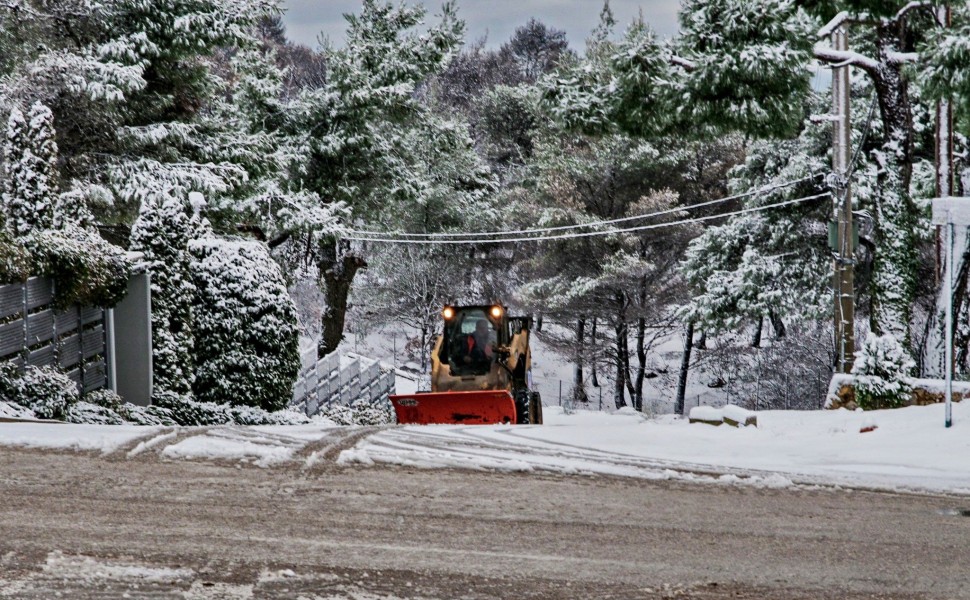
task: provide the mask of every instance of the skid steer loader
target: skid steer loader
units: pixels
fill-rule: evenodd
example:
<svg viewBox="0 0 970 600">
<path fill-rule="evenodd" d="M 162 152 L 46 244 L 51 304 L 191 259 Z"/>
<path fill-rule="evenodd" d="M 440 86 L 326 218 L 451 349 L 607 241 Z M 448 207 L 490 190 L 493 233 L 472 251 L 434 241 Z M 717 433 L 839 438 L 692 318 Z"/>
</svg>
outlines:
<svg viewBox="0 0 970 600">
<path fill-rule="evenodd" d="M 431 356 L 431 391 L 389 396 L 400 424 L 542 424 L 542 406 L 539 394 L 531 389 L 531 355 L 529 341 L 531 317 L 507 317 L 507 307 L 496 305 L 447 306 L 442 311 L 444 332 L 438 337 Z"/>
</svg>

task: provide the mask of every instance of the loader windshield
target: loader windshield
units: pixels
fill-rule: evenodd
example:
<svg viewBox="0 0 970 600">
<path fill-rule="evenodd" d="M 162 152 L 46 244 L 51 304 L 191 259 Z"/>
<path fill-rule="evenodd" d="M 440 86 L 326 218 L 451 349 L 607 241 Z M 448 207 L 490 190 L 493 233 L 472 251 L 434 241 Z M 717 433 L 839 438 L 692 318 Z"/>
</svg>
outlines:
<svg viewBox="0 0 970 600">
<path fill-rule="evenodd" d="M 452 319 L 446 323 L 447 361 L 451 366 L 452 372 L 458 375 L 483 375 L 489 372 L 494 359 L 497 334 L 495 327 L 484 310 L 476 308 L 459 310 Z"/>
</svg>

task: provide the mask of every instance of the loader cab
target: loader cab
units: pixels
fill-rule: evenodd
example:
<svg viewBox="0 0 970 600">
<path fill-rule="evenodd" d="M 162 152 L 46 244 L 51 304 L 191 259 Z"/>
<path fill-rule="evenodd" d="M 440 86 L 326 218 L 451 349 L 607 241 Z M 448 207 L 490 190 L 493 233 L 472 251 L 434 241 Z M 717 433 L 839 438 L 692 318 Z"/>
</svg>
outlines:
<svg viewBox="0 0 970 600">
<path fill-rule="evenodd" d="M 450 366 L 452 374 L 460 376 L 481 376 L 486 375 L 499 355 L 499 349 L 507 346 L 510 338 L 509 326 L 504 307 L 498 305 L 484 306 L 446 307 L 442 314 L 444 318 L 444 337 L 440 352 L 439 359 Z"/>
</svg>

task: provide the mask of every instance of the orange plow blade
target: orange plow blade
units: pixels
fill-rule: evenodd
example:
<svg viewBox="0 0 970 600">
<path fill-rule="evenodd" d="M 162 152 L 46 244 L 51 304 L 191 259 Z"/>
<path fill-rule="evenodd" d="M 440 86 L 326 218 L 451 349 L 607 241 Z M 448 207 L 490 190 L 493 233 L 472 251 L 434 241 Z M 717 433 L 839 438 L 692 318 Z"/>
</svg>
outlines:
<svg viewBox="0 0 970 600">
<path fill-rule="evenodd" d="M 516 410 L 512 395 L 506 390 L 423 393 L 400 395 L 391 395 L 390 400 L 395 410 L 398 423 L 403 424 L 499 424 L 516 422 Z"/>
</svg>

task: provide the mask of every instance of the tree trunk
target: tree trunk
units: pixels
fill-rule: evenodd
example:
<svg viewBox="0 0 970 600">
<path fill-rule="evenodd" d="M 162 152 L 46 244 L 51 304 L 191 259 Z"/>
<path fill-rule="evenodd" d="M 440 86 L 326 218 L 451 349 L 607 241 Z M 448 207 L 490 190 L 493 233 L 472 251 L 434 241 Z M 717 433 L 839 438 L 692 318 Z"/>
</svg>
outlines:
<svg viewBox="0 0 970 600">
<path fill-rule="evenodd" d="M 321 241 L 321 255 L 319 265 L 322 285 L 327 307 L 322 317 L 322 333 L 318 348 L 318 357 L 322 358 L 336 349 L 343 338 L 348 299 L 354 277 L 359 270 L 366 267 L 366 263 L 362 258 L 351 253 L 348 246 L 343 243 L 339 248 L 335 239 Z"/>
<path fill-rule="evenodd" d="M 685 411 L 685 396 L 693 344 L 694 324 L 692 321 L 687 324 L 682 361 L 679 374 L 675 408 L 676 414 L 683 416 Z"/>
<path fill-rule="evenodd" d="M 597 360 L 595 354 L 590 353 L 593 355 L 591 374 L 591 385 L 598 388 L 600 385 L 598 381 L 597 370 Z M 591 330 L 591 340 L 590 347 L 595 353 L 596 345 L 597 323 L 596 316 L 592 319 Z"/>
<path fill-rule="evenodd" d="M 420 331 L 421 339 L 420 337 L 421 351 L 420 355 L 421 365 L 421 373 L 426 373 L 430 371 L 428 364 L 429 329 L 427 325 L 422 325 Z"/>
<path fill-rule="evenodd" d="M 586 320 L 583 316 L 577 320 L 576 335 L 576 345 L 574 353 L 574 381 L 572 393 L 573 399 L 576 402 L 588 403 L 588 397 L 585 389 L 584 372 L 585 342 Z"/>
<path fill-rule="evenodd" d="M 700 333 L 699 338 L 696 344 L 696 348 L 699 350 L 707 350 L 707 337 L 706 330 L 702 330 Z"/>
<path fill-rule="evenodd" d="M 871 329 L 876 334 L 892 334 L 909 352 L 910 344 L 909 327 L 914 299 L 918 244 L 915 236 L 917 211 L 909 193 L 912 157 L 912 117 L 907 84 L 901 72 L 901 65 L 890 60 L 891 53 L 896 52 L 900 33 L 884 26 L 879 27 L 877 46 L 880 68 L 876 74 L 870 73 L 876 91 L 883 123 L 884 138 L 880 150 L 874 153 L 878 170 L 874 222 L 878 250 L 873 259 Z"/>
<path fill-rule="evenodd" d="M 625 359 L 623 354 L 627 330 L 625 322 L 618 320 L 615 326 L 615 332 L 616 338 L 615 342 L 616 352 L 616 373 L 614 389 L 614 402 L 617 409 L 626 406 L 625 395 L 625 370 L 624 365 Z"/>
<path fill-rule="evenodd" d="M 784 339 L 787 334 L 786 328 L 783 320 L 773 312 L 769 312 L 769 317 L 774 333 L 775 339 Z"/>
<path fill-rule="evenodd" d="M 646 319 L 643 315 L 646 309 L 647 295 L 647 279 L 645 275 L 640 278 L 638 293 L 638 299 L 640 315 L 637 320 L 636 345 L 636 350 L 638 362 L 635 380 L 633 383 L 633 400 L 634 408 L 639 412 L 643 412 L 643 385 L 646 369 L 646 360 L 645 341 Z"/>
<path fill-rule="evenodd" d="M 763 331 L 763 317 L 759 317 L 756 322 L 756 327 L 752 337 L 752 340 L 750 346 L 753 348 L 760 348 L 761 344 L 761 340 Z"/>
<path fill-rule="evenodd" d="M 639 316 L 637 324 L 636 351 L 638 361 L 634 385 L 634 393 L 633 400 L 634 408 L 639 412 L 643 412 L 643 387 L 646 370 L 646 362 L 645 339 L 646 319 Z"/>
<path fill-rule="evenodd" d="M 616 349 L 616 377 L 614 389 L 614 401 L 617 409 L 626 406 L 625 394 L 627 382 L 629 378 L 628 325 L 626 319 L 626 312 L 628 305 L 627 295 L 621 290 L 616 290 L 614 296 L 616 303 L 615 345 Z"/>
</svg>

